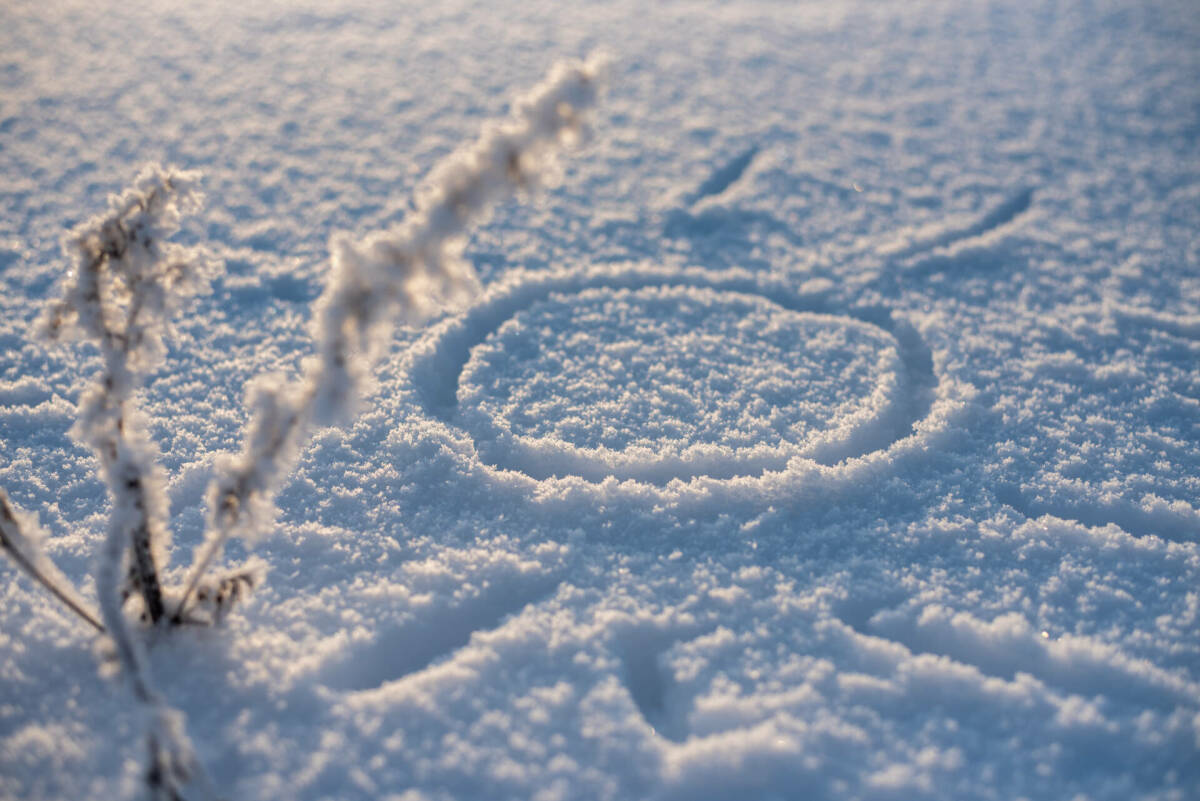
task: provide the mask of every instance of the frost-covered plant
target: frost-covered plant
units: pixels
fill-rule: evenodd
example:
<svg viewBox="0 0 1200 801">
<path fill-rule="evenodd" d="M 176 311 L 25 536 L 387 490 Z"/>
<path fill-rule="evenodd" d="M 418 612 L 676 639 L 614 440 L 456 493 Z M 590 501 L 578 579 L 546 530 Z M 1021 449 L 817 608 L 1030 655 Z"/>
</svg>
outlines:
<svg viewBox="0 0 1200 801">
<path fill-rule="evenodd" d="M 98 347 L 103 367 L 80 399 L 74 437 L 94 450 L 113 510 L 96 569 L 99 619 L 41 550 L 44 535 L 35 518 L 15 508 L 0 489 L 0 546 L 19 567 L 110 640 L 145 718 L 150 757 L 146 780 L 156 798 L 212 797 L 184 727 L 183 715 L 167 705 L 150 681 L 142 639 L 125 606 L 135 599 L 137 617 L 150 626 L 218 622 L 256 583 L 262 568 L 253 561 L 220 576 L 208 573 L 231 535 L 253 541 L 269 527 L 274 511 L 274 496 L 294 467 L 317 426 L 348 424 L 370 388 L 372 375 L 400 323 L 417 324 L 470 297 L 478 287 L 473 269 L 460 257 L 464 237 L 501 199 L 543 183 L 552 176 L 557 150 L 586 136 L 584 116 L 597 100 L 601 59 L 585 62 L 559 63 L 543 83 L 516 101 L 510 119 L 487 126 L 477 141 L 453 154 L 434 169 L 411 214 L 399 227 L 356 241 L 342 235 L 332 240 L 332 275 L 313 312 L 314 353 L 294 382 L 274 374 L 254 380 L 247 395 L 251 414 L 240 455 L 219 458 L 208 498 L 207 533 L 181 590 L 174 593 L 160 584 L 170 545 L 165 480 L 144 414 L 136 407 L 136 392 L 166 355 L 165 339 L 185 299 L 207 289 L 219 266 L 199 248 L 188 249 L 165 241 L 178 229 L 180 215 L 199 207 L 198 175 L 154 166 L 144 169 L 131 189 L 111 199 L 109 212 L 82 225 L 65 241 L 72 264 L 60 298 L 48 307 L 40 328 L 49 340 L 84 339 Z"/>
<path fill-rule="evenodd" d="M 316 304 L 313 329 L 317 353 L 305 362 L 302 377 L 290 383 L 275 375 L 262 377 L 252 385 L 248 400 L 253 413 L 240 456 L 221 460 L 209 492 L 208 533 L 185 586 L 180 612 L 225 542 L 236 534 L 254 540 L 270 523 L 275 492 L 294 467 L 315 426 L 345 424 L 354 417 L 398 323 L 420 323 L 476 292 L 477 280 L 472 268 L 460 258 L 463 239 L 472 226 L 484 220 L 496 202 L 521 189 L 537 186 L 550 175 L 559 146 L 584 138 L 584 115 L 597 99 L 600 60 L 594 57 L 587 62 L 559 63 L 544 82 L 516 101 L 510 120 L 488 126 L 476 142 L 456 152 L 434 168 L 424 192 L 417 195 L 415 211 L 396 229 L 371 235 L 359 243 L 343 235 L 332 240 L 332 277 Z"/>
<path fill-rule="evenodd" d="M 180 214 L 198 207 L 197 174 L 146 167 L 132 188 L 113 200 L 110 214 L 87 222 L 67 240 L 73 263 L 63 288 L 63 297 L 49 306 L 41 326 L 52 342 L 72 338 L 87 340 L 99 347 L 103 367 L 91 386 L 81 395 L 73 436 L 93 448 L 114 507 L 97 576 L 97 589 L 104 618 L 115 639 L 123 626 L 122 601 L 134 592 L 141 597 L 143 618 L 155 624 L 166 614 L 159 576 L 170 543 L 164 478 L 144 414 L 137 407 L 133 398 L 149 372 L 160 365 L 166 353 L 164 340 L 184 299 L 207 289 L 216 266 L 198 249 L 189 249 L 164 241 L 178 229 Z M 129 568 L 123 580 L 120 568 L 128 551 Z"/>
<path fill-rule="evenodd" d="M 180 215 L 200 205 L 196 174 L 149 167 L 143 170 L 132 188 L 110 200 L 110 212 L 83 224 L 65 240 L 72 267 L 63 284 L 63 296 L 48 307 L 39 327 L 49 341 L 79 339 L 91 342 L 100 352 L 102 368 L 80 398 L 73 436 L 94 451 L 113 506 L 96 569 L 96 588 L 103 625 L 91 614 L 38 546 L 43 537 L 35 521 L 14 509 L 5 496 L 0 504 L 4 548 L 14 560 L 85 619 L 110 637 L 120 669 L 131 687 L 144 721 L 149 754 L 148 782 L 156 798 L 180 798 L 185 785 L 209 798 L 208 784 L 184 730 L 183 717 L 163 700 L 150 679 L 143 644 L 125 610 L 126 600 L 138 598 L 141 619 L 153 625 L 166 620 L 167 609 L 159 577 L 170 543 L 164 478 L 144 415 L 134 400 L 148 373 L 162 363 L 173 318 L 186 298 L 206 289 L 217 265 L 198 248 L 189 249 L 165 241 L 178 230 Z"/>
</svg>

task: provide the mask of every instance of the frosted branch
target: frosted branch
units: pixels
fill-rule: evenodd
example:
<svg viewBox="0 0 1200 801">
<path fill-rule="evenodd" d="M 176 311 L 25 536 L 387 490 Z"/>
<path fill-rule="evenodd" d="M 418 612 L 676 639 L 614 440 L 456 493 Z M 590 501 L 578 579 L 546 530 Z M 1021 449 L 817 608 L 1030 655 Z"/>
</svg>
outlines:
<svg viewBox="0 0 1200 801">
<path fill-rule="evenodd" d="M 173 318 L 185 298 L 207 288 L 214 266 L 199 249 L 187 249 L 164 241 L 178 230 L 180 214 L 199 206 L 198 175 L 151 166 L 143 170 L 132 189 L 110 199 L 110 213 L 84 223 L 65 242 L 73 263 L 61 299 L 49 307 L 41 325 L 47 338 L 57 341 L 72 338 L 91 340 L 99 349 L 103 365 L 94 382 L 81 396 L 73 435 L 94 450 L 112 501 L 112 514 L 97 566 L 96 585 L 104 625 L 115 647 L 119 663 L 146 718 L 146 735 L 151 757 L 146 781 L 157 796 L 181 798 L 184 785 L 193 786 L 203 776 L 183 727 L 182 714 L 170 708 L 152 687 L 143 646 L 123 611 L 130 592 L 140 595 L 144 618 L 155 624 L 166 616 L 158 572 L 165 563 L 169 544 L 165 483 L 146 421 L 133 399 L 148 373 L 162 363 Z"/>
<path fill-rule="evenodd" d="M 0 549 L 4 550 L 12 561 L 97 631 L 103 633 L 104 627 L 82 599 L 77 594 L 71 584 L 45 553 L 42 546 L 45 540 L 45 533 L 32 516 L 21 512 L 13 506 L 5 491 L 0 488 Z"/>
<path fill-rule="evenodd" d="M 345 424 L 354 418 L 361 399 L 368 393 L 374 369 L 391 342 L 398 324 L 417 324 L 474 295 L 479 285 L 472 267 L 461 259 L 462 242 L 472 226 L 485 220 L 496 203 L 519 191 L 534 188 L 554 177 L 555 156 L 562 147 L 585 137 L 585 116 L 597 100 L 602 59 L 594 57 L 586 62 L 558 63 L 543 82 L 515 102 L 509 120 L 488 125 L 477 141 L 453 154 L 434 168 L 412 215 L 397 228 L 354 241 L 344 235 L 333 238 L 331 277 L 315 308 L 313 332 L 317 353 L 305 363 L 302 376 L 291 384 L 274 375 L 254 383 L 247 399 L 252 413 L 241 454 L 221 462 L 209 493 L 208 535 L 196 558 L 175 617 L 181 615 L 192 592 L 226 541 L 235 534 L 251 540 L 268 527 L 274 511 L 274 495 L 285 477 L 292 472 L 316 425 Z"/>
<path fill-rule="evenodd" d="M 164 478 L 157 466 L 157 451 L 147 433 L 147 425 L 132 400 L 148 372 L 158 366 L 165 353 L 164 337 L 172 330 L 171 319 L 185 297 L 206 289 L 213 267 L 203 254 L 164 241 L 178 229 L 180 213 L 198 207 L 197 174 L 145 168 L 131 190 L 110 199 L 110 213 L 84 223 L 65 242 L 73 263 L 61 299 L 49 306 L 41 327 L 50 340 L 83 338 L 99 346 L 103 366 L 93 385 L 81 395 L 73 435 L 94 450 L 113 502 L 110 536 L 126 543 L 113 557 L 119 566 L 128 551 L 131 567 L 124 587 L 117 581 L 97 587 L 101 593 L 138 592 L 146 615 L 154 623 L 163 617 L 164 607 L 158 575 L 170 542 Z M 110 563 L 100 570 L 105 577 L 120 570 Z M 106 616 L 107 627 L 117 635 L 118 624 Z"/>
</svg>

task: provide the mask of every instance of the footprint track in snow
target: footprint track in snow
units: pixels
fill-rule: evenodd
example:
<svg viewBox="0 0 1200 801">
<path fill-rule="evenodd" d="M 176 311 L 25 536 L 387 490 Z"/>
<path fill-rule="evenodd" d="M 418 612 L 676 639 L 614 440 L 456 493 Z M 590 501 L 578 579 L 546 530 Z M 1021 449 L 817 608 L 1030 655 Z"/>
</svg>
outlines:
<svg viewBox="0 0 1200 801">
<path fill-rule="evenodd" d="M 771 212 L 748 208 L 739 202 L 747 191 L 757 164 L 763 162 L 759 145 L 752 145 L 716 168 L 691 192 L 665 200 L 661 221 L 662 235 L 668 239 L 687 239 L 704 251 L 732 246 L 735 251 L 753 246 L 748 234 L 751 230 L 779 237 L 798 247 L 802 245 L 802 239 L 793 228 Z"/>
<path fill-rule="evenodd" d="M 689 200 L 691 206 L 707 197 L 718 196 L 743 177 L 759 152 L 758 146 L 751 146 L 726 163 L 714 170 L 697 188 Z"/>
<path fill-rule="evenodd" d="M 754 727 L 777 715 L 796 716 L 822 709 L 834 716 L 865 703 L 887 705 L 904 696 L 900 688 L 910 683 L 921 692 L 934 691 L 943 681 L 953 687 L 950 715 L 973 715 L 977 707 L 1012 705 L 1017 697 L 1027 700 L 1031 714 L 1067 717 L 1093 708 L 1104 722 L 1096 736 L 1119 738 L 1111 724 L 1147 709 L 1164 719 L 1200 707 L 1200 686 L 1178 671 L 1166 670 L 1093 637 L 1069 635 L 1050 637 L 1035 630 L 1022 615 L 1009 612 L 988 620 L 938 604 L 912 603 L 899 591 L 885 597 L 856 600 L 812 616 L 803 613 L 789 625 L 802 632 L 799 642 L 746 647 L 739 637 L 752 630 L 744 622 L 735 629 L 720 629 L 718 620 L 675 626 L 629 626 L 615 632 L 609 647 L 620 660 L 618 673 L 638 713 L 657 736 L 675 745 Z M 813 652 L 834 655 L 824 668 L 809 662 L 806 690 L 773 685 L 769 669 L 739 662 L 740 653 L 805 655 L 804 639 Z M 719 664 L 715 682 L 676 679 L 672 662 L 678 665 Z M 759 689 L 730 690 L 750 676 Z M 852 677 L 845 683 L 828 680 L 828 670 Z M 793 658 L 788 669 L 795 673 L 798 663 Z"/>
<path fill-rule="evenodd" d="M 1106 306 L 1106 311 L 1122 324 L 1156 330 L 1184 341 L 1193 342 L 1200 342 L 1200 314 L 1173 314 L 1139 306 L 1112 303 Z"/>
<path fill-rule="evenodd" d="M 836 619 L 859 634 L 899 645 L 915 656 L 928 653 L 974 669 L 984 676 L 1014 682 L 1025 673 L 1055 691 L 1087 698 L 1102 696 L 1136 706 L 1170 712 L 1182 703 L 1194 705 L 1200 701 L 1200 687 L 1182 676 L 1126 654 L 1116 647 L 1090 637 L 1070 635 L 1055 637 L 1036 631 L 1020 613 L 1002 614 L 990 621 L 937 604 L 895 604 L 895 597 L 875 602 L 861 601 L 843 608 Z"/>
<path fill-rule="evenodd" d="M 660 736 L 674 743 L 683 743 L 690 735 L 686 715 L 686 699 L 680 698 L 675 678 L 664 661 L 665 655 L 676 644 L 690 640 L 712 628 L 695 625 L 663 629 L 644 625 L 627 627 L 616 633 L 612 648 L 621 660 L 620 675 L 625 687 L 643 719 Z"/>
<path fill-rule="evenodd" d="M 1053 496 L 1044 499 L 1010 484 L 997 487 L 997 496 L 999 500 L 1031 520 L 1047 515 L 1091 528 L 1097 528 L 1112 525 L 1135 537 L 1156 537 L 1173 542 L 1196 545 L 1200 543 L 1200 515 L 1195 508 L 1183 502 L 1170 503 L 1162 499 L 1150 499 L 1142 504 L 1120 499 L 1103 501 L 1092 499 L 1074 500 Z"/>
<path fill-rule="evenodd" d="M 879 254 L 902 263 L 908 263 L 909 268 L 919 270 L 930 266 L 923 263 L 925 259 L 951 256 L 954 252 L 975 241 L 982 240 L 1014 223 L 1032 208 L 1035 192 L 1033 188 L 1026 187 L 1018 190 L 974 219 L 962 219 L 932 224 L 902 233 L 877 248 Z"/>
<path fill-rule="evenodd" d="M 558 585 L 558 579 L 550 574 L 536 577 L 489 584 L 460 598 L 448 599 L 434 595 L 427 604 L 413 605 L 396 619 L 377 626 L 368 639 L 348 646 L 335 661 L 323 667 L 321 683 L 332 689 L 350 691 L 368 690 L 419 673 L 468 646 L 474 635 L 495 630 L 530 606 L 550 596 Z"/>
</svg>

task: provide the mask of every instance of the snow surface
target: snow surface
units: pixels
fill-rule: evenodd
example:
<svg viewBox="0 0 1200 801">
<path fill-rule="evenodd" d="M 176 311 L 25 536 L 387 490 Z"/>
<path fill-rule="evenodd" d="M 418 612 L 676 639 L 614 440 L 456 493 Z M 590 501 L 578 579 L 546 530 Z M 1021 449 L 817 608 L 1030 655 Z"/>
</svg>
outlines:
<svg viewBox="0 0 1200 801">
<path fill-rule="evenodd" d="M 9 3 L 0 8 L 0 482 L 46 528 L 49 554 L 93 603 L 92 563 L 110 511 L 93 456 L 69 437 L 76 401 L 100 366 L 94 348 L 46 349 L 31 329 L 68 267 L 59 240 L 153 160 L 203 172 L 207 202 L 177 240 L 203 244 L 226 265 L 211 294 L 193 301 L 142 400 L 170 478 L 174 584 L 203 536 L 205 491 L 218 455 L 239 448 L 246 382 L 269 370 L 298 376 L 335 232 L 362 237 L 404 221 L 423 177 L 561 59 L 605 47 L 614 57 L 591 145 L 569 157 L 558 188 L 502 207 L 465 245 L 485 290 L 465 311 L 399 333 L 364 414 L 346 430 L 321 430 L 278 500 L 277 523 L 254 550 L 270 566 L 265 585 L 218 629 L 166 632 L 149 645 L 150 668 L 224 796 L 240 799 L 1186 799 L 1200 797 L 1200 22 L 1192 2 L 620 3 L 429 4 L 261 2 Z M 104 675 L 88 628 L 6 562 L 0 574 L 0 798 L 123 798 L 141 795 L 144 753 L 128 690 Z"/>
</svg>

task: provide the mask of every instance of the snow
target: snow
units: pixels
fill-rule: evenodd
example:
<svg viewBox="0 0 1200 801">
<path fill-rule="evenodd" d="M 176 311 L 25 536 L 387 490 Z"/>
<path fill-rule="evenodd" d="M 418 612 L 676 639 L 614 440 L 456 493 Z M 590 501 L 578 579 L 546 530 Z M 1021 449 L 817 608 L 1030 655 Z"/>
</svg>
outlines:
<svg viewBox="0 0 1200 801">
<path fill-rule="evenodd" d="M 59 243 L 153 162 L 201 172 L 205 206 L 181 218 L 180 246 L 201 245 L 225 267 L 177 316 L 164 359 L 137 396 L 165 474 L 172 537 L 164 585 L 179 587 L 208 527 L 206 493 L 245 441 L 248 387 L 299 382 L 319 348 L 310 335 L 333 264 L 369 255 L 429 210 L 452 175 L 430 171 L 486 132 L 559 61 L 603 49 L 612 56 L 586 144 L 570 150 L 543 187 L 501 203 L 463 239 L 447 238 L 449 296 L 361 348 L 377 358 L 358 417 L 343 428 L 317 428 L 280 485 L 256 544 L 230 540 L 222 564 L 262 559 L 264 583 L 217 626 L 143 632 L 149 670 L 221 797 L 245 799 L 1190 799 L 1200 794 L 1200 67 L 1200 21 L 1188 2 L 628 3 L 404 6 L 366 2 L 16 3 L 0 11 L 0 483 L 50 557 L 91 608 L 99 608 L 93 574 L 112 511 L 92 451 L 71 438 L 77 405 L 103 364 L 94 346 L 46 346 L 34 329 L 71 266 Z M 136 798 L 145 794 L 143 720 L 96 634 L 7 559 L 0 573 L 0 798 Z"/>
</svg>

